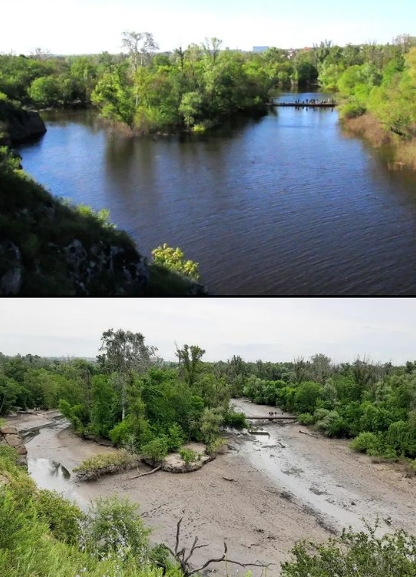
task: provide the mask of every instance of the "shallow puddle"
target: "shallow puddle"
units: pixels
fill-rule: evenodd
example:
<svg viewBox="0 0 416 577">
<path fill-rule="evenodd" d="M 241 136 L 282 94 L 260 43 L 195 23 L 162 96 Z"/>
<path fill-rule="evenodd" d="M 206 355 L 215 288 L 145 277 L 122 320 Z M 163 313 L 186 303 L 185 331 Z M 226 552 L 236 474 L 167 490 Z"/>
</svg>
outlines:
<svg viewBox="0 0 416 577">
<path fill-rule="evenodd" d="M 48 458 L 28 458 L 28 469 L 29 473 L 36 483 L 39 488 L 55 491 L 61 494 L 67 499 L 73 501 L 82 508 L 86 508 L 87 504 L 86 500 L 79 495 L 73 482 L 69 471 L 60 463 Z"/>
</svg>

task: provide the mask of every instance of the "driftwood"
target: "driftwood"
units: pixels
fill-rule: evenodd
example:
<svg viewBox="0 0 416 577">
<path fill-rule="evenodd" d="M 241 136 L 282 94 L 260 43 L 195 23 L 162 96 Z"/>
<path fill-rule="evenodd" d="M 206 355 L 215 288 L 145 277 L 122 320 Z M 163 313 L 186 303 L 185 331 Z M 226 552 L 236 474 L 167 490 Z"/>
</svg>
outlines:
<svg viewBox="0 0 416 577">
<path fill-rule="evenodd" d="M 182 516 L 177 524 L 176 532 L 175 549 L 172 551 L 169 547 L 165 546 L 169 552 L 179 564 L 184 577 L 189 577 L 200 572 L 213 563 L 219 563 L 223 561 L 243 567 L 247 567 L 252 566 L 266 568 L 274 564 L 272 563 L 264 564 L 259 562 L 253 563 L 245 563 L 245 564 L 226 558 L 227 550 L 227 545 L 224 540 L 224 550 L 222 556 L 217 558 L 212 558 L 207 561 L 201 566 L 197 568 L 191 568 L 190 560 L 195 550 L 209 546 L 206 544 L 198 545 L 198 537 L 196 536 L 190 549 L 188 555 L 184 546 L 180 550 L 180 528 L 183 518 Z"/>
<path fill-rule="evenodd" d="M 237 481 L 233 478 L 230 478 L 223 476 L 222 477 L 223 479 L 230 482 L 235 482 Z"/>
<path fill-rule="evenodd" d="M 316 436 L 310 433 L 303 431 L 299 430 L 299 433 L 307 435 L 311 437 L 316 438 Z"/>
<path fill-rule="evenodd" d="M 161 469 L 162 465 L 160 465 L 158 466 L 152 470 L 141 474 L 136 475 L 132 477 L 130 477 L 126 480 L 130 480 L 146 476 L 154 473 Z"/>
</svg>

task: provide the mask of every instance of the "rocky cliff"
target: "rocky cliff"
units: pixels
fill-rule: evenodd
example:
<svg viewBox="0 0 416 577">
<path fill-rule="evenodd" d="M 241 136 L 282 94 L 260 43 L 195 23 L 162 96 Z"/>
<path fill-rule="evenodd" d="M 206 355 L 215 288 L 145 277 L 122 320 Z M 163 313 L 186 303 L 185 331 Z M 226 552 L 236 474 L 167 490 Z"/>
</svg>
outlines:
<svg viewBox="0 0 416 577">
<path fill-rule="evenodd" d="M 8 145 L 21 142 L 40 135 L 46 133 L 46 127 L 44 122 L 38 112 L 24 109 L 15 105 L 8 101 L 0 101 L 0 122 L 1 126 L 0 135 L 0 144 L 4 144 Z"/>
<path fill-rule="evenodd" d="M 27 450 L 24 444 L 24 441 L 17 428 L 12 426 L 4 426 L 0 428 L 0 445 L 6 445 L 12 447 L 16 450 L 18 455 L 17 464 L 27 467 Z"/>
</svg>

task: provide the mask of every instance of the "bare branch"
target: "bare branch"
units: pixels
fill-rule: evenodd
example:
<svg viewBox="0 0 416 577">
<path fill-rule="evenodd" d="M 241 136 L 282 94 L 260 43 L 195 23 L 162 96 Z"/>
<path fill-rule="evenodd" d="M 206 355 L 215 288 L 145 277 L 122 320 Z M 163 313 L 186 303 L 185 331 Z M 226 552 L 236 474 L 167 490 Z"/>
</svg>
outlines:
<svg viewBox="0 0 416 577">
<path fill-rule="evenodd" d="M 176 536 L 175 551 L 176 556 L 178 553 L 179 542 L 180 528 L 181 522 L 182 524 L 183 517 L 181 517 L 177 524 Z"/>
<path fill-rule="evenodd" d="M 161 469 L 162 465 L 159 465 L 159 466 L 150 471 L 128 478 L 127 480 L 130 480 L 146 476 L 154 473 Z"/>
<path fill-rule="evenodd" d="M 185 558 L 184 559 L 184 563 L 187 563 L 191 557 L 195 549 L 196 545 L 198 541 L 198 537 L 196 536 L 194 540 L 193 545 L 192 545 L 189 553 L 187 557 Z"/>
<path fill-rule="evenodd" d="M 176 536 L 175 551 L 173 552 L 167 546 L 166 548 L 176 560 L 180 564 L 180 568 L 184 576 L 185 577 L 190 577 L 200 572 L 213 563 L 219 563 L 223 561 L 243 567 L 260 567 L 265 568 L 275 564 L 271 563 L 265 564 L 258 561 L 255 563 L 242 563 L 232 560 L 226 558 L 227 550 L 227 545 L 224 540 L 224 551 L 221 557 L 207 560 L 201 567 L 194 569 L 190 568 L 189 562 L 195 550 L 209 546 L 205 544 L 198 545 L 198 536 L 195 537 L 193 543 L 187 556 L 185 558 L 186 550 L 184 547 L 179 552 L 180 528 L 183 518 L 182 516 L 177 525 Z"/>
<path fill-rule="evenodd" d="M 215 559 L 210 559 L 199 568 L 191 571 L 188 571 L 188 576 L 190 576 L 201 571 L 206 568 L 209 564 L 214 563 L 218 563 L 224 561 L 227 551 L 227 545 L 224 541 L 224 552 L 221 558 Z"/>
</svg>

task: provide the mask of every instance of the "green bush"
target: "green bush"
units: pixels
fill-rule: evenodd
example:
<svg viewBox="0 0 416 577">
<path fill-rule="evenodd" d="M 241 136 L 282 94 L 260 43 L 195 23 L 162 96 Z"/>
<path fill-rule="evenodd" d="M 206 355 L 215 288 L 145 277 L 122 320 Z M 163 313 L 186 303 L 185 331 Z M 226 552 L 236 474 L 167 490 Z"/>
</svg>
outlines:
<svg viewBox="0 0 416 577">
<path fill-rule="evenodd" d="M 318 399 L 321 399 L 323 395 L 323 387 L 318 383 L 311 381 L 307 381 L 299 384 L 296 390 L 294 398 L 294 407 L 297 412 L 302 413 L 307 413 L 305 412 L 313 413 L 316 407 Z"/>
<path fill-rule="evenodd" d="M 374 537 L 376 529 L 368 528 L 369 532 L 353 533 L 351 529 L 344 531 L 339 538 L 329 540 L 327 544 L 320 545 L 304 541 L 297 543 L 292 551 L 295 560 L 282 563 L 282 577 L 326 577 L 330 576 L 349 577 L 415 577 L 416 539 L 415 535 L 409 535 L 403 531 L 397 531 L 393 534 L 386 534 L 379 538 Z"/>
<path fill-rule="evenodd" d="M 366 111 L 365 107 L 357 103 L 351 103 L 344 104 L 340 109 L 340 115 L 341 119 L 349 119 L 357 117 L 362 116 Z"/>
<path fill-rule="evenodd" d="M 179 449 L 185 441 L 185 435 L 180 425 L 175 422 L 168 430 L 168 451 L 175 451 Z"/>
<path fill-rule="evenodd" d="M 224 425 L 227 426 L 238 429 L 248 428 L 248 424 L 245 417 L 245 414 L 241 412 L 228 411 L 225 416 L 224 421 Z"/>
<path fill-rule="evenodd" d="M 181 457 L 185 463 L 187 465 L 197 460 L 197 456 L 196 452 L 191 449 L 188 449 L 184 448 L 178 451 Z"/>
<path fill-rule="evenodd" d="M 29 502 L 22 502 L 12 487 L 0 485 L 0 550 L 12 550 L 18 546 L 29 546 L 34 543 L 36 539 L 41 539 L 42 535 L 47 529 L 46 524 L 40 524 L 37 520 L 36 510 L 31 499 Z"/>
<path fill-rule="evenodd" d="M 362 432 L 350 442 L 350 446 L 353 450 L 361 452 L 365 452 L 377 450 L 380 446 L 380 440 L 379 436 L 374 433 L 365 431 L 366 432 Z"/>
<path fill-rule="evenodd" d="M 298 415 L 298 421 L 303 425 L 311 425 L 315 423 L 315 418 L 312 414 L 308 413 L 302 413 Z"/>
<path fill-rule="evenodd" d="M 219 409 L 211 408 L 205 408 L 201 420 L 200 430 L 202 441 L 207 444 L 211 444 L 215 439 L 219 437 L 222 425 L 224 420 L 223 411 Z"/>
<path fill-rule="evenodd" d="M 156 264 L 162 265 L 168 268 L 180 273 L 197 281 L 200 277 L 198 270 L 198 263 L 190 260 L 185 260 L 183 251 L 178 247 L 174 249 L 165 243 L 163 245 L 158 247 L 152 251 L 153 261 Z"/>
<path fill-rule="evenodd" d="M 81 535 L 81 542 L 83 549 L 99 559 L 114 556 L 122 559 L 130 554 L 134 556 L 140 564 L 143 564 L 147 557 L 149 530 L 144 527 L 143 521 L 139 514 L 139 506 L 130 502 L 126 499 L 119 499 L 115 497 L 98 498 L 90 507 L 82 524 Z"/>
<path fill-rule="evenodd" d="M 206 450 L 209 455 L 214 455 L 221 450 L 224 445 L 225 445 L 226 441 L 224 438 L 220 437 L 215 437 L 217 438 L 212 439 L 208 445 Z"/>
<path fill-rule="evenodd" d="M 56 492 L 47 490 L 39 490 L 36 496 L 36 508 L 41 519 L 46 522 L 55 538 L 61 541 L 71 544 L 77 544 L 80 533 L 80 522 L 84 516 L 82 512 L 77 506 L 72 504 Z"/>
<path fill-rule="evenodd" d="M 130 442 L 130 438 L 132 434 L 132 428 L 131 423 L 128 417 L 126 419 L 120 422 L 110 430 L 109 435 L 110 438 L 113 443 L 118 446 L 124 446 Z"/>
<path fill-rule="evenodd" d="M 168 453 L 168 442 L 166 437 L 157 437 L 141 447 L 141 452 L 144 457 L 150 460 L 156 464 L 161 462 L 165 458 Z"/>
<path fill-rule="evenodd" d="M 111 468 L 116 470 L 118 469 L 122 470 L 123 468 L 134 464 L 137 460 L 137 456 L 131 454 L 124 450 L 118 450 L 117 452 L 105 453 L 97 455 L 83 461 L 78 467 L 74 468 L 74 472 L 83 473 L 95 473 L 100 474 Z"/>
<path fill-rule="evenodd" d="M 324 432 L 327 436 L 332 437 L 337 436 L 337 437 L 341 436 L 345 433 L 346 427 L 344 422 L 342 418 L 336 410 L 329 411 L 322 409 L 315 412 L 319 414 L 319 411 L 326 411 L 326 414 L 322 417 L 316 422 L 317 427 Z"/>
</svg>

